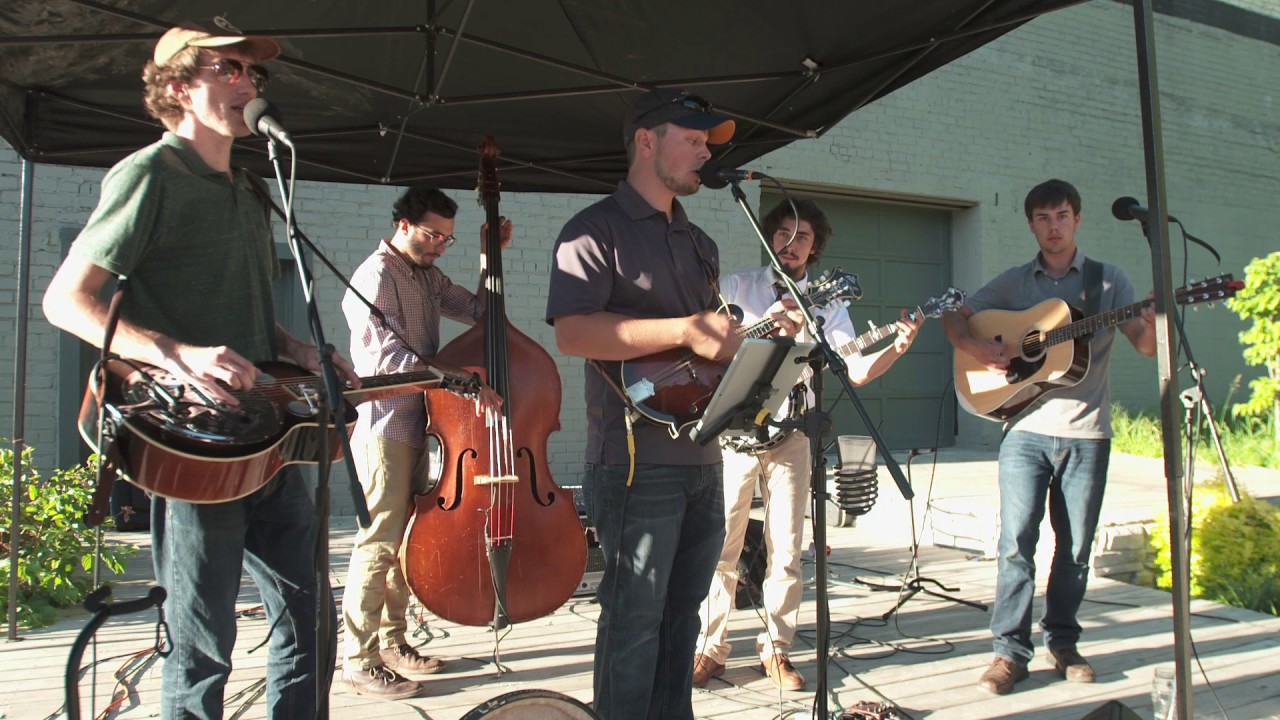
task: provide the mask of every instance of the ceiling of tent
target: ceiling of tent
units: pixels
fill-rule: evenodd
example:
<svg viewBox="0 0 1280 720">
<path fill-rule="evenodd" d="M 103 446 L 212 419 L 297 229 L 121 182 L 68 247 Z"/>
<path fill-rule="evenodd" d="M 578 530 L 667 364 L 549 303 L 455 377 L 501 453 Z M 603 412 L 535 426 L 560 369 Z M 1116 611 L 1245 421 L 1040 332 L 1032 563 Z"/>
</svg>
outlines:
<svg viewBox="0 0 1280 720">
<path fill-rule="evenodd" d="M 686 87 L 738 121 L 734 142 L 716 152 L 734 168 L 798 139 L 818 137 L 850 113 L 1038 16 L 1081 0 L 616 0 L 295 0 L 6 0 L 0 7 L 0 133 L 22 156 L 41 162 L 104 167 L 157 138 L 161 128 L 142 109 L 140 71 L 161 31 L 180 20 L 222 16 L 247 33 L 273 34 L 283 46 L 265 96 L 278 107 L 298 149 L 300 178 L 326 181 L 403 184 L 428 181 L 450 188 L 475 187 L 476 148 L 487 134 L 497 138 L 503 186 L 506 190 L 608 192 L 625 172 L 621 122 L 627 104 L 644 90 L 657 87 Z M 271 176 L 263 139 L 252 138 L 239 142 L 234 161 Z"/>
</svg>

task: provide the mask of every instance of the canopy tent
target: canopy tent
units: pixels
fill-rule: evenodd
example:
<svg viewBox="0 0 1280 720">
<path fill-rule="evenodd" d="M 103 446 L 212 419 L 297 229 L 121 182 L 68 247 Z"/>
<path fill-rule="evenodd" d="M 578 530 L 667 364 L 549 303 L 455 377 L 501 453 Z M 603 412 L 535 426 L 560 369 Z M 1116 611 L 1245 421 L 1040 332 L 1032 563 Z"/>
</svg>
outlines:
<svg viewBox="0 0 1280 720">
<path fill-rule="evenodd" d="M 223 17 L 245 32 L 272 34 L 284 47 L 265 95 L 277 106 L 300 151 L 300 178 L 339 182 L 408 184 L 424 180 L 455 189 L 475 186 L 475 149 L 485 134 L 495 135 L 502 151 L 501 177 L 506 190 L 609 192 L 626 170 L 620 127 L 625 107 L 641 91 L 657 87 L 687 87 L 739 122 L 734 143 L 720 151 L 724 163 L 736 167 L 795 140 L 819 136 L 851 112 L 994 39 L 1038 15 L 1080 0 L 914 0 L 908 3 L 870 3 L 833 0 L 793 3 L 769 0 L 395 0 L 373 3 L 315 0 L 300 4 L 239 0 L 9 0 L 0 10 L 0 134 L 26 159 L 72 165 L 107 166 L 156 138 L 158 125 L 142 110 L 140 71 L 160 33 L 181 19 Z M 235 161 L 270 176 L 263 140 L 241 142 Z"/>
<path fill-rule="evenodd" d="M 222 16 L 246 32 L 274 35 L 284 48 L 267 95 L 281 110 L 302 155 L 299 178 L 340 182 L 406 184 L 425 181 L 452 188 L 473 187 L 478 143 L 492 133 L 502 149 L 501 175 L 506 190 L 608 192 L 626 171 L 620 127 L 625 108 L 638 92 L 657 87 L 690 88 L 739 123 L 733 143 L 718 150 L 723 164 L 734 168 L 798 139 L 820 137 L 850 113 L 1038 16 L 1082 0 L 903 0 L 886 4 L 845 0 L 385 0 L 375 3 L 317 0 L 300 3 L 223 0 L 8 0 L 0 8 L 0 133 L 27 161 L 105 167 L 156 138 L 159 127 L 142 112 L 140 71 L 159 33 L 180 20 Z M 1158 358 L 1171 529 L 1183 528 L 1179 439 L 1172 375 L 1172 292 L 1150 0 L 1133 0 L 1157 304 L 1161 315 Z M 21 458 L 26 322 L 29 278 L 31 166 L 23 172 L 15 388 L 15 458 Z M 1182 545 L 1173 542 L 1174 600 L 1179 715 L 1191 716 L 1189 663 L 1188 562 Z M 234 162 L 271 175 L 262 140 L 240 141 Z M 9 637 L 16 638 L 14 602 L 10 602 Z"/>
</svg>

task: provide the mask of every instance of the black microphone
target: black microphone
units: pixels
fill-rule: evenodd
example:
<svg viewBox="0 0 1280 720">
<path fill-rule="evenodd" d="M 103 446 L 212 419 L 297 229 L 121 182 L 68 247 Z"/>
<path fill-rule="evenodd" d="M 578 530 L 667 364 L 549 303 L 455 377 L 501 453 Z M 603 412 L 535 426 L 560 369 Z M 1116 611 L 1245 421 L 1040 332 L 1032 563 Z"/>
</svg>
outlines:
<svg viewBox="0 0 1280 720">
<path fill-rule="evenodd" d="M 714 162 L 706 162 L 699 171 L 702 186 L 712 189 L 721 189 L 731 183 L 746 180 L 757 180 L 766 176 L 762 173 L 755 171 L 725 168 Z"/>
<path fill-rule="evenodd" d="M 256 135 L 265 135 L 289 147 L 293 147 L 291 137 L 279 121 L 280 113 L 270 102 L 263 98 L 256 98 L 248 103 L 244 109 L 244 120 L 251 132 Z"/>
<path fill-rule="evenodd" d="M 1137 199 L 1128 196 L 1119 198 L 1112 204 L 1112 213 L 1115 218 L 1122 221 L 1137 220 L 1145 224 L 1149 222 L 1149 211 L 1140 205 Z M 1168 215 L 1168 221 L 1173 222 L 1179 222 L 1172 215 Z"/>
</svg>

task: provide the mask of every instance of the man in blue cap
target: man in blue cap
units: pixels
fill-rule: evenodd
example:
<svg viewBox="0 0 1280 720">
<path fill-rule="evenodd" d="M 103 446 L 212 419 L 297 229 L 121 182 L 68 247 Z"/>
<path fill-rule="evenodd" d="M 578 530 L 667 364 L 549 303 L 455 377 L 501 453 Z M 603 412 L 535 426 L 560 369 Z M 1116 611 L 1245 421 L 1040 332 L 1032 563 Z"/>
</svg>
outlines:
<svg viewBox="0 0 1280 720">
<path fill-rule="evenodd" d="M 595 711 L 606 720 L 692 720 L 692 656 L 700 625 L 698 609 L 709 588 L 724 537 L 721 453 L 716 444 L 698 445 L 686 434 L 673 438 L 664 426 L 634 420 L 616 382 L 619 362 L 682 346 L 705 358 L 728 360 L 742 343 L 729 316 L 717 313 L 719 262 L 717 244 L 689 220 L 677 199 L 700 189 L 699 169 L 712 156 L 707 145 L 725 143 L 732 137 L 735 122 L 713 112 L 705 100 L 679 90 L 657 90 L 639 97 L 626 114 L 623 137 L 629 162 L 628 176 L 612 195 L 578 213 L 560 233 L 554 251 L 546 320 L 554 325 L 559 351 L 587 359 L 585 394 L 589 422 L 583 495 L 605 556 L 605 570 L 598 592 L 600 607 L 594 671 Z M 795 317 L 776 312 L 783 329 L 796 330 Z"/>
</svg>

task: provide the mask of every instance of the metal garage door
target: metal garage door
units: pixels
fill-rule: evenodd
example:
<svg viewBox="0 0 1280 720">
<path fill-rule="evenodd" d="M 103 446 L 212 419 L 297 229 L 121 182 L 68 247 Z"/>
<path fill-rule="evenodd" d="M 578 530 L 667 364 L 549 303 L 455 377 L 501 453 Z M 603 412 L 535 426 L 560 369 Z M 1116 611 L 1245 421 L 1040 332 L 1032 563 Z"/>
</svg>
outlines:
<svg viewBox="0 0 1280 720">
<path fill-rule="evenodd" d="M 900 308 L 913 307 L 942 292 L 951 282 L 951 211 L 828 197 L 815 199 L 827 215 L 834 231 L 819 267 L 820 271 L 838 267 L 858 275 L 864 296 L 849 308 L 852 321 L 861 332 L 869 328 L 869 322 L 882 325 L 897 317 Z M 910 351 L 879 379 L 858 389 L 859 396 L 891 448 L 902 449 L 954 445 L 953 431 L 955 407 L 950 386 L 952 361 L 951 349 L 937 320 L 928 320 Z M 829 377 L 826 384 L 826 405 L 833 414 L 833 434 L 865 434 L 865 426 L 839 384 Z M 779 196 L 762 193 L 762 216 L 780 200 Z"/>
</svg>

